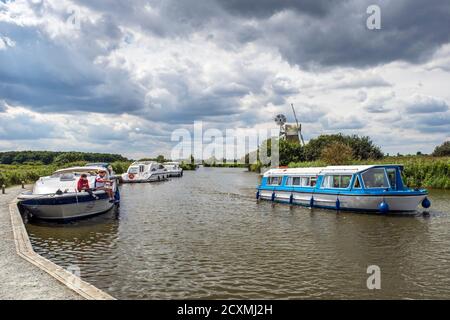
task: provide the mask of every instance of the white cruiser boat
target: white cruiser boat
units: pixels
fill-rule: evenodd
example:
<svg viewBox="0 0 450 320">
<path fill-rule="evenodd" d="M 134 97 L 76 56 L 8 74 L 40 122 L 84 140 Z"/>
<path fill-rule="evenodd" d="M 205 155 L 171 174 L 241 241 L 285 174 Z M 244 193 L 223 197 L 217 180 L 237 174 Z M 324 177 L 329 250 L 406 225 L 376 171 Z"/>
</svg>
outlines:
<svg viewBox="0 0 450 320">
<path fill-rule="evenodd" d="M 21 194 L 18 198 L 20 206 L 24 208 L 34 217 L 46 220 L 66 220 L 80 218 L 100 214 L 108 211 L 120 203 L 120 195 L 117 183 L 112 171 L 108 164 L 97 164 L 88 166 L 68 168 L 56 171 L 50 176 L 40 178 L 35 184 L 32 191 Z M 99 171 L 106 171 L 105 179 L 112 180 L 111 187 L 115 195 L 115 200 L 111 201 L 105 190 L 95 190 L 96 177 Z M 77 192 L 77 184 L 82 174 L 87 174 L 90 188 L 88 191 Z"/>
<path fill-rule="evenodd" d="M 166 169 L 167 169 L 168 176 L 171 177 L 179 177 L 183 176 L 183 170 L 180 166 L 180 163 L 178 162 L 166 162 L 163 164 Z"/>
<path fill-rule="evenodd" d="M 271 169 L 264 174 L 256 195 L 257 199 L 268 200 L 274 202 L 282 202 L 314 208 L 320 208 L 336 210 L 343 210 L 384 213 L 416 211 L 419 205 L 428 209 L 431 205 L 427 190 L 421 189 L 411 189 L 404 185 L 401 174 L 403 165 L 369 165 L 367 166 L 333 166 L 318 168 L 288 168 Z"/>
<path fill-rule="evenodd" d="M 148 161 L 139 161 L 132 164 L 128 169 L 126 173 L 122 175 L 122 181 L 125 183 L 142 183 L 167 180 L 168 176 L 168 172 L 166 168 L 161 164 L 156 162 Z"/>
</svg>

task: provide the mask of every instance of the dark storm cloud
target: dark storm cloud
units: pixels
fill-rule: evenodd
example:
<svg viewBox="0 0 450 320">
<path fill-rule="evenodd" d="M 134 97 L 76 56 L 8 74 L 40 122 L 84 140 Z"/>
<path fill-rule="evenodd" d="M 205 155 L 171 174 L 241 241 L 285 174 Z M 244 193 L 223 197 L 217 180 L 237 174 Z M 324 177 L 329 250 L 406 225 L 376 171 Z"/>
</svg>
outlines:
<svg viewBox="0 0 450 320">
<path fill-rule="evenodd" d="M 300 17 L 294 13 L 287 14 L 281 19 L 274 18 L 262 23 L 266 31 L 266 43 L 270 43 L 278 48 L 284 57 L 291 63 L 307 67 L 344 66 L 363 67 L 392 62 L 398 60 L 402 60 L 414 63 L 426 61 L 441 45 L 450 42 L 450 1 L 433 0 L 425 2 L 417 0 L 405 1 L 371 1 L 350 1 L 340 5 L 324 18 Z M 382 30 L 369 30 L 366 26 L 367 15 L 366 10 L 369 5 L 377 3 L 381 6 Z"/>
<path fill-rule="evenodd" d="M 257 18 L 267 18 L 281 11 L 288 10 L 294 10 L 300 13 L 319 17 L 325 15 L 335 7 L 340 2 L 331 0 L 305 0 L 301 1 L 295 0 L 248 0 L 244 1 L 240 0 L 217 0 L 215 1 L 228 11 L 234 14 L 247 16 Z"/>
<path fill-rule="evenodd" d="M 75 111 L 114 113 L 130 113 L 154 120 L 175 123 L 186 123 L 207 118 L 228 119 L 232 117 L 240 120 L 246 119 L 252 124 L 252 117 L 240 105 L 240 99 L 250 94 L 267 95 L 264 102 L 276 105 L 285 105 L 287 96 L 297 94 L 299 89 L 288 79 L 281 77 L 273 80 L 267 93 L 262 90 L 270 73 L 261 64 L 260 71 L 233 66 L 241 73 L 237 81 L 223 83 L 218 80 L 209 87 L 197 88 L 202 84 L 192 85 L 197 80 L 194 72 L 187 76 L 183 70 L 148 75 L 148 81 L 137 80 L 125 68 L 97 63 L 98 57 L 108 57 L 124 42 L 133 42 L 133 37 L 123 30 L 136 28 L 145 35 L 149 34 L 175 41 L 197 34 L 232 53 L 240 51 L 241 46 L 251 42 L 263 53 L 267 50 L 280 53 L 285 60 L 301 67 L 325 68 L 347 66 L 359 68 L 401 60 L 413 62 L 424 61 L 441 45 L 450 41 L 450 2 L 434 0 L 425 2 L 417 0 L 378 1 L 368 0 L 328 1 L 252 0 L 246 1 L 196 0 L 177 1 L 167 0 L 103 1 L 79 0 L 75 2 L 96 12 L 101 18 L 83 20 L 77 38 L 62 40 L 48 35 L 37 27 L 27 27 L 0 22 L 1 34 L 15 40 L 15 47 L 0 50 L 0 98 L 40 111 L 65 113 Z M 366 28 L 366 6 L 379 3 L 382 13 L 382 30 L 371 31 Z M 147 97 L 151 89 L 165 89 L 170 97 Z M 390 86 L 382 78 L 368 81 L 364 86 L 369 87 Z M 39 14 L 45 14 L 46 6 L 35 4 L 32 8 Z M 362 86 L 349 83 L 333 89 L 352 89 Z M 352 125 L 344 121 L 343 127 L 360 127 L 358 120 Z M 338 127 L 331 122 L 326 124 L 328 128 Z M 59 15 L 62 22 L 67 18 L 64 13 Z"/>
<path fill-rule="evenodd" d="M 421 0 L 399 0 L 395 1 L 373 0 L 350 0 L 342 1 L 320 0 L 207 0 L 166 1 L 156 0 L 138 0 L 131 2 L 78 0 L 79 3 L 99 12 L 111 15 L 118 24 L 137 26 L 141 29 L 162 37 L 188 36 L 194 32 L 207 31 L 211 34 L 211 38 L 224 48 L 235 48 L 240 43 L 256 42 L 277 49 L 288 62 L 305 67 L 338 66 L 365 67 L 400 60 L 416 63 L 427 60 L 441 45 L 450 42 L 450 2 L 441 0 L 432 0 L 425 2 Z M 382 26 L 382 30 L 368 30 L 366 26 L 368 5 L 380 5 Z M 278 12 L 284 15 L 277 16 Z"/>
<path fill-rule="evenodd" d="M 7 50 L 0 50 L 0 97 L 12 102 L 29 106 L 36 110 L 52 112 L 85 111 L 115 113 L 119 113 L 141 107 L 144 93 L 130 82 L 130 76 L 126 71 L 116 68 L 105 69 L 94 63 L 93 59 L 99 54 L 105 53 L 104 49 L 96 48 L 94 41 L 89 41 L 89 37 L 83 37 L 78 46 L 76 42 L 72 43 L 54 42 L 46 36 L 32 28 L 15 26 L 1 23 L 2 28 L 11 38 L 15 39 L 17 45 Z M 111 22 L 107 20 L 102 20 L 95 25 L 89 25 L 93 29 L 90 34 L 99 39 L 109 39 L 118 37 L 116 29 L 107 27 Z"/>
</svg>

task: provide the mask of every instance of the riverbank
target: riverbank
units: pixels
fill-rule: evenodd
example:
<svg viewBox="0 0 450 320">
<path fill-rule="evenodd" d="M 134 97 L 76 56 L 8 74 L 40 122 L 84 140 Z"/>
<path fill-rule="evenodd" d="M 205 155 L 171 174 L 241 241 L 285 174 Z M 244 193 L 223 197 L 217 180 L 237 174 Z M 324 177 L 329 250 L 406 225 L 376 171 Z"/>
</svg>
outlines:
<svg viewBox="0 0 450 320">
<path fill-rule="evenodd" d="M 66 300 L 78 300 L 83 298 L 71 290 L 43 271 L 34 266 L 22 258 L 17 253 L 13 230 L 9 208 L 9 204 L 15 199 L 22 189 L 19 187 L 14 187 L 6 190 L 6 195 L 0 194 L 0 268 L 2 271 L 0 274 L 0 299 L 5 300 L 25 300 L 32 299 L 57 300 L 61 299 Z"/>
<path fill-rule="evenodd" d="M 6 190 L 6 194 L 0 194 L 0 267 L 2 271 L 0 275 L 0 299 L 5 300 L 69 300 L 94 299 L 113 299 L 112 297 L 77 277 L 71 273 L 46 259 L 34 252 L 29 239 L 21 217 L 15 202 L 17 195 L 22 191 L 21 187 L 14 187 Z"/>
</svg>

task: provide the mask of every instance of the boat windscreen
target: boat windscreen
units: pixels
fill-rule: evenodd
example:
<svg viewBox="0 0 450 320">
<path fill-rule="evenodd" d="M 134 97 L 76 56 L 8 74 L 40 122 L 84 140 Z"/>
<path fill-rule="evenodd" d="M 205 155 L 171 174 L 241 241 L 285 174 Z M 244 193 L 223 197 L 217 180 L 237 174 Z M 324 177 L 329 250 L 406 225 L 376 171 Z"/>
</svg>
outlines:
<svg viewBox="0 0 450 320">
<path fill-rule="evenodd" d="M 362 174 L 362 176 L 365 188 L 389 188 L 389 182 L 387 178 L 386 173 L 384 168 L 374 168 L 368 170 Z"/>
</svg>

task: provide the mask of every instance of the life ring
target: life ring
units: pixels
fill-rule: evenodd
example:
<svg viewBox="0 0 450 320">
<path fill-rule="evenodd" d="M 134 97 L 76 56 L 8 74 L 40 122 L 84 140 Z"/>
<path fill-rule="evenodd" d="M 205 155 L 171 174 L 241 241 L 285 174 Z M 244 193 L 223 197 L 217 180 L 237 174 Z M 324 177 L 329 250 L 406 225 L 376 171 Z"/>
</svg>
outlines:
<svg viewBox="0 0 450 320">
<path fill-rule="evenodd" d="M 135 177 L 136 176 L 132 173 L 129 173 L 128 176 L 130 180 L 133 180 Z"/>
</svg>

